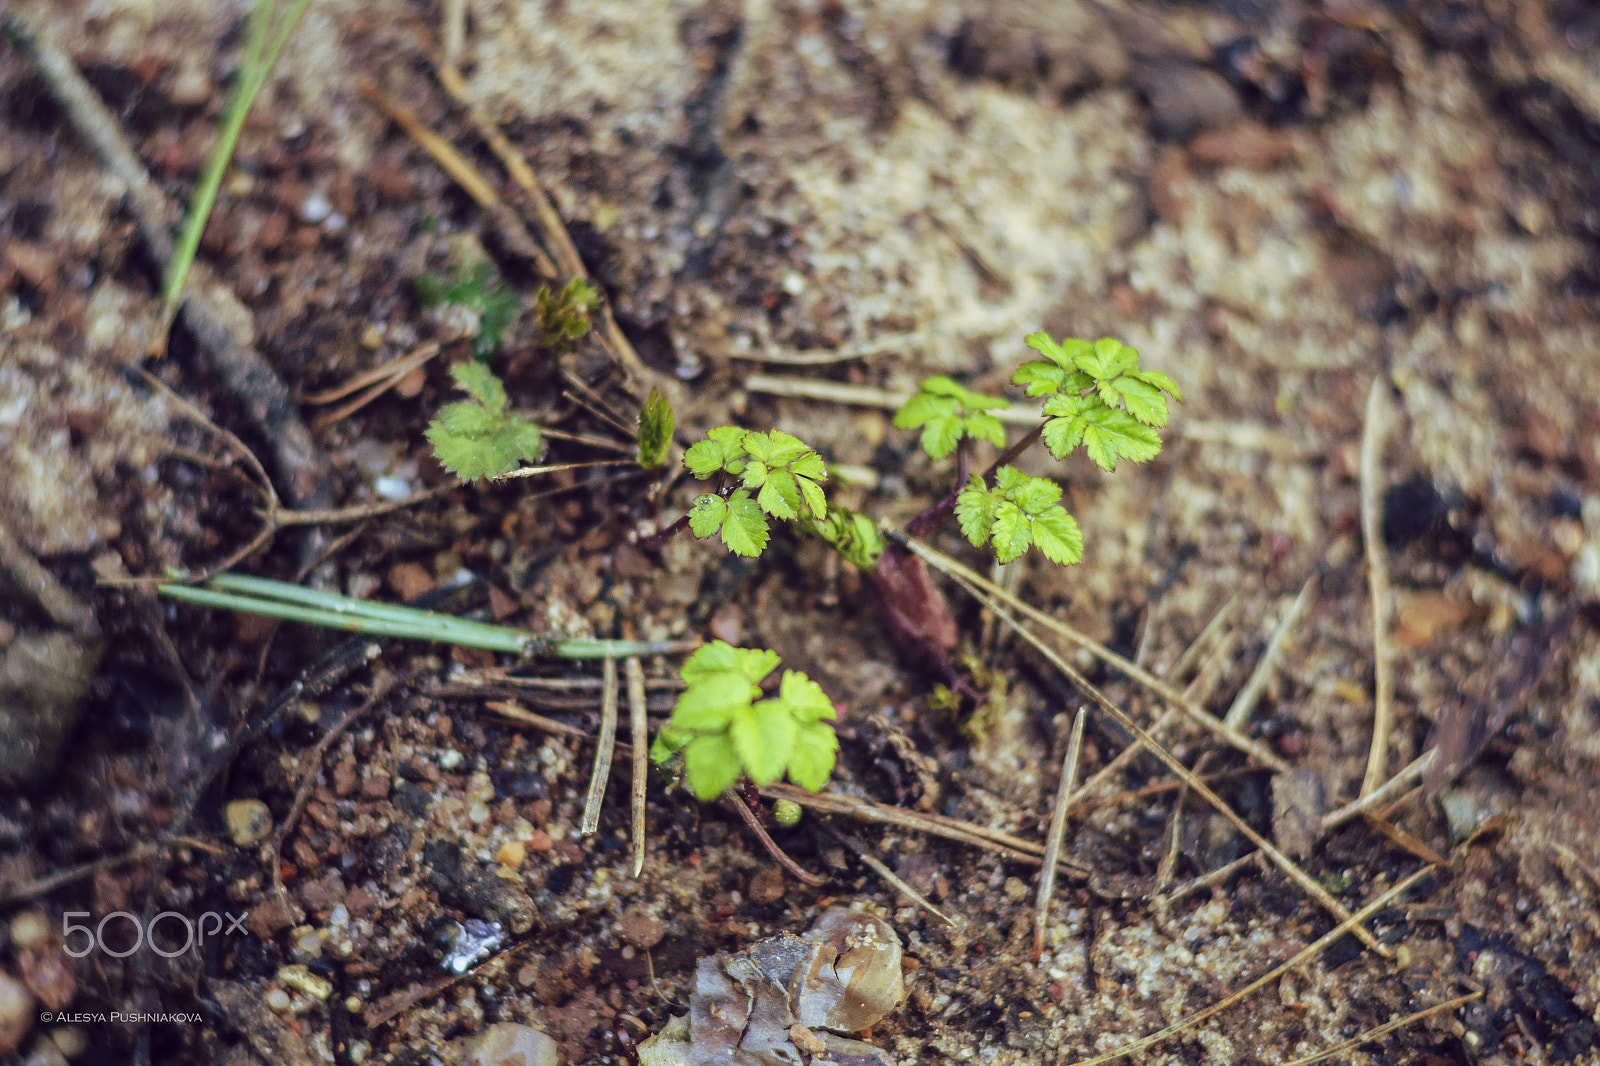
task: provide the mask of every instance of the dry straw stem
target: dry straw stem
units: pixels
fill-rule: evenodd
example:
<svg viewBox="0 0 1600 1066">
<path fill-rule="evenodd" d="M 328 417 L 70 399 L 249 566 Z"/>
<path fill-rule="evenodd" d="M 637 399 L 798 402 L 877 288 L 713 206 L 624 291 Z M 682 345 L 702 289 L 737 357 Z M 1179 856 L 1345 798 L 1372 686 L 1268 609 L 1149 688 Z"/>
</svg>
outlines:
<svg viewBox="0 0 1600 1066">
<path fill-rule="evenodd" d="M 1217 641 L 1215 650 L 1208 658 L 1197 675 L 1183 690 L 1184 697 L 1200 705 L 1207 700 L 1221 674 L 1221 666 L 1230 660 L 1237 638 L 1236 631 L 1228 630 Z M 1123 771 L 1142 749 L 1137 742 L 1127 745 L 1078 789 L 1071 801 L 1076 805 L 1097 792 Z M 1152 737 L 1160 737 L 1181 712 L 1169 706 L 1151 725 L 1149 732 Z"/>
<path fill-rule="evenodd" d="M 1314 572 L 1307 579 L 1270 639 L 1261 658 L 1222 719 L 1225 725 L 1236 730 L 1243 729 L 1273 674 L 1291 635 L 1314 601 L 1319 574 Z"/>
<path fill-rule="evenodd" d="M 1307 1066 L 1353 1049 L 1361 1045 L 1378 1040 L 1392 1032 L 1411 1026 L 1433 1015 L 1453 1010 L 1484 995 L 1481 989 L 1448 1000 L 1393 1021 L 1372 1028 L 1356 1036 L 1309 1056 L 1293 1060 L 1283 1066 Z"/>
<path fill-rule="evenodd" d="M 1069 804 L 1077 774 L 1087 713 L 1085 708 L 1080 707 L 1075 716 L 1068 748 L 1064 759 L 1037 890 L 1034 935 L 1034 962 L 1038 962 L 1043 954 L 1045 937 L 1058 862 L 1065 834 Z"/>
<path fill-rule="evenodd" d="M 1374 378 L 1369 393 L 1360 452 L 1359 481 L 1360 517 L 1369 575 L 1373 632 L 1375 688 L 1373 733 L 1367 765 L 1360 790 L 1361 797 L 1376 789 L 1383 780 L 1390 732 L 1393 724 L 1394 681 L 1392 655 L 1388 631 L 1389 576 L 1381 525 L 1382 451 L 1387 429 L 1389 401 L 1387 377 L 1380 374 Z"/>
<path fill-rule="evenodd" d="M 633 742 L 631 803 L 632 843 L 634 858 L 633 874 L 636 879 L 642 872 L 645 853 L 645 815 L 648 774 L 648 724 L 646 690 L 646 682 L 639 657 L 635 656 L 627 659 L 624 664 L 630 715 L 630 736 Z"/>
<path fill-rule="evenodd" d="M 616 661 L 612 657 L 602 660 L 602 700 L 600 730 L 579 833 L 584 836 L 592 835 L 598 830 L 601 805 L 608 779 L 615 746 L 619 706 Z"/>
<path fill-rule="evenodd" d="M 1323 817 L 1321 825 L 1325 832 L 1353 818 L 1366 813 L 1388 802 L 1412 782 L 1421 778 L 1430 769 L 1437 757 L 1437 749 L 1430 749 L 1406 766 L 1387 782 L 1343 807 L 1329 813 Z"/>
<path fill-rule="evenodd" d="M 1094 656 L 1154 692 L 1165 702 L 1183 711 L 1198 723 L 1233 747 L 1244 752 L 1261 764 L 1280 773 L 1289 767 L 1280 757 L 1258 742 L 1230 728 L 1203 708 L 1149 672 L 1067 625 L 999 588 L 959 562 L 919 541 L 907 539 L 906 546 L 939 571 L 1026 617 Z"/>
<path fill-rule="evenodd" d="M 1098 1056 L 1074 1062 L 1070 1066 L 1097 1066 L 1136 1054 L 1166 1041 L 1224 1011 L 1277 979 L 1285 973 L 1314 959 L 1347 933 L 1361 931 L 1363 923 L 1389 906 L 1394 900 L 1435 869 L 1431 866 L 1424 866 L 1375 898 L 1296 955 L 1217 1003 L 1163 1029 Z"/>
<path fill-rule="evenodd" d="M 333 388 L 305 396 L 303 401 L 312 405 L 323 405 L 337 402 L 360 390 L 360 394 L 335 408 L 320 415 L 312 422 L 313 428 L 320 429 L 339 421 L 360 410 L 388 391 L 396 387 L 407 375 L 423 366 L 439 354 L 439 343 L 430 341 L 404 356 L 386 362 L 367 371 L 354 375 L 342 384 Z"/>
<path fill-rule="evenodd" d="M 829 828 L 833 835 L 857 854 L 860 859 L 894 889 L 917 906 L 952 928 L 959 928 L 962 923 L 941 911 L 873 855 L 863 842 L 852 834 L 845 833 Z"/>
<path fill-rule="evenodd" d="M 961 578 L 961 583 L 976 598 L 992 610 L 1060 671 L 1103 712 L 1131 734 L 1163 764 L 1217 810 L 1239 832 L 1258 848 L 1304 892 L 1338 919 L 1346 919 L 1350 913 L 1318 883 L 1244 820 L 1201 780 L 1096 688 L 1058 653 L 1029 629 L 1019 623 L 988 589 L 993 587 L 986 582 L 980 585 Z M 1392 954 L 1365 927 L 1357 927 L 1355 933 L 1367 946 L 1385 958 Z M 909 541 L 911 548 L 924 558 L 937 553 L 914 541 Z"/>
<path fill-rule="evenodd" d="M 1017 862 L 1037 863 L 1042 860 L 1044 845 L 970 823 L 831 792 L 811 793 L 791 785 L 775 784 L 759 790 L 764 797 L 790 800 L 810 810 L 847 816 L 864 822 L 890 825 L 916 832 L 952 840 L 997 853 Z M 1090 871 L 1064 858 L 1058 862 L 1058 867 L 1070 876 L 1086 880 Z"/>
</svg>

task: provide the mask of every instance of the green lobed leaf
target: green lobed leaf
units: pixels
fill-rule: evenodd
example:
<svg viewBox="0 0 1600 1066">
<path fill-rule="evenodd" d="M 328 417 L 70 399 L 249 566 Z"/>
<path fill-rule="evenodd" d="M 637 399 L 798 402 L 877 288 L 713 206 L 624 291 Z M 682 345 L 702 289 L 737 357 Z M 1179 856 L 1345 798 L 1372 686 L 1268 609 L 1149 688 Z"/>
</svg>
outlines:
<svg viewBox="0 0 1600 1066">
<path fill-rule="evenodd" d="M 744 674 L 736 670 L 724 670 L 700 678 L 683 691 L 674 707 L 669 723 L 675 728 L 697 732 L 714 732 L 726 728 L 735 712 L 742 707 L 747 707 L 761 692 Z"/>
<path fill-rule="evenodd" d="M 923 449 L 932 459 L 943 459 L 954 451 L 962 435 L 964 426 L 961 417 L 954 415 L 932 417 L 924 426 L 920 441 Z"/>
<path fill-rule="evenodd" d="M 1075 416 L 1049 419 L 1045 422 L 1042 433 L 1042 439 L 1050 453 L 1059 460 L 1064 460 L 1082 441 L 1086 424 L 1082 418 Z"/>
<path fill-rule="evenodd" d="M 743 442 L 747 431 L 735 426 L 720 426 L 709 430 L 706 438 L 689 447 L 684 459 L 685 464 L 697 478 L 704 480 L 723 470 L 736 474 L 742 472 L 746 453 Z"/>
<path fill-rule="evenodd" d="M 799 487 L 794 476 L 787 470 L 779 469 L 771 472 L 757 497 L 757 503 L 765 513 L 781 519 L 793 519 L 797 517 L 801 499 Z"/>
<path fill-rule="evenodd" d="M 443 433 L 455 436 L 479 439 L 492 435 L 501 423 L 502 419 L 498 414 L 489 410 L 481 404 L 472 402 L 458 402 L 447 405 L 440 410 L 433 424 L 439 426 Z"/>
<path fill-rule="evenodd" d="M 715 640 L 698 648 L 686 658 L 680 670 L 680 679 L 690 684 L 719 672 L 728 671 L 742 671 L 745 662 L 740 655 L 741 650 L 721 640 Z M 757 682 L 761 678 L 752 678 Z"/>
<path fill-rule="evenodd" d="M 1023 513 L 1031 516 L 1041 513 L 1056 503 L 1062 495 L 1061 487 L 1049 479 L 1039 477 L 1029 477 L 1006 494 L 1014 502 Z"/>
<path fill-rule="evenodd" d="M 727 500 L 727 519 L 722 523 L 721 533 L 724 544 L 736 554 L 752 558 L 758 556 L 765 547 L 768 540 L 768 526 L 765 515 L 746 490 L 741 489 L 734 492 Z"/>
<path fill-rule="evenodd" d="M 472 480 L 504 472 L 499 466 L 499 460 L 490 441 L 480 438 L 457 436 L 446 431 L 436 422 L 427 427 L 426 434 L 440 463 L 454 475 L 465 480 Z"/>
<path fill-rule="evenodd" d="M 1034 543 L 1048 559 L 1060 565 L 1073 565 L 1081 560 L 1083 551 L 1083 535 L 1074 518 L 1058 504 L 1033 517 L 1031 534 Z"/>
<path fill-rule="evenodd" d="M 892 421 L 893 427 L 901 429 L 912 429 L 922 426 L 931 418 L 955 414 L 959 405 L 950 398 L 936 395 L 923 391 L 915 394 L 899 409 Z"/>
<path fill-rule="evenodd" d="M 789 464 L 789 469 L 797 475 L 819 481 L 826 479 L 827 475 L 826 465 L 820 456 L 815 452 L 809 450 Z"/>
<path fill-rule="evenodd" d="M 703 539 L 715 533 L 721 528 L 727 517 L 727 503 L 725 499 L 715 494 L 705 494 L 696 499 L 689 513 L 689 523 L 691 531 L 695 537 Z"/>
<path fill-rule="evenodd" d="M 740 760 L 727 733 L 697 735 L 684 750 L 686 780 L 691 790 L 699 801 L 708 802 L 718 797 L 735 783 L 741 770 Z"/>
<path fill-rule="evenodd" d="M 728 735 L 747 775 L 759 786 L 765 786 L 779 779 L 783 774 L 798 731 L 798 722 L 779 701 L 769 700 L 735 713 L 729 726 Z"/>
<path fill-rule="evenodd" d="M 499 378 L 484 364 L 476 360 L 464 360 L 451 365 L 450 373 L 457 386 L 493 412 L 501 411 L 507 403 L 507 395 Z"/>
<path fill-rule="evenodd" d="M 762 487 L 768 482 L 769 466 L 758 458 L 750 458 L 746 463 L 741 477 L 742 483 L 746 488 L 757 489 Z"/>
<path fill-rule="evenodd" d="M 989 539 L 992 528 L 993 506 L 989 491 L 982 480 L 977 475 L 973 475 L 957 497 L 956 514 L 962 535 L 974 546 L 981 546 Z"/>
<path fill-rule="evenodd" d="M 1161 450 L 1160 437 L 1153 428 L 1139 423 L 1126 411 L 1116 408 L 1086 406 L 1081 417 L 1085 423 L 1082 433 L 1084 447 L 1091 460 L 1107 471 L 1113 471 L 1118 457 L 1124 457 L 1135 462 L 1143 462 L 1155 457 Z"/>
<path fill-rule="evenodd" d="M 1014 373 L 1012 379 L 1013 384 L 1023 386 L 1027 396 L 1032 397 L 1053 395 L 1065 386 L 1068 370 L 1050 361 L 1030 361 L 1021 365 Z"/>
<path fill-rule="evenodd" d="M 512 415 L 505 418 L 501 426 L 496 432 L 493 439 L 496 452 L 508 461 L 503 473 L 515 468 L 520 461 L 532 462 L 537 460 L 542 450 L 542 435 L 537 425 L 523 416 Z"/>
<path fill-rule="evenodd" d="M 1139 369 L 1141 370 L 1130 371 L 1127 376 L 1135 378 L 1169 394 L 1175 399 L 1181 402 L 1182 398 L 1179 388 L 1172 379 L 1160 371 Z"/>
<path fill-rule="evenodd" d="M 819 791 L 826 783 L 835 765 L 838 743 L 835 730 L 822 721 L 799 725 L 788 754 L 788 776 L 795 784 L 812 792 Z"/>
<path fill-rule="evenodd" d="M 800 671 L 785 671 L 780 684 L 779 698 L 798 722 L 807 724 L 823 720 L 834 721 L 838 717 L 835 708 L 819 684 Z"/>
<path fill-rule="evenodd" d="M 675 420 L 674 413 L 667 398 L 656 388 L 652 388 L 641 408 L 638 423 L 639 434 L 637 460 L 640 466 L 647 469 L 658 468 L 665 463 L 672 440 Z"/>
<path fill-rule="evenodd" d="M 767 434 L 771 448 L 769 463 L 775 466 L 788 466 L 809 454 L 814 454 L 810 448 L 798 438 L 780 429 L 773 429 Z"/>
<path fill-rule="evenodd" d="M 797 482 L 807 508 L 813 517 L 822 519 L 827 513 L 827 503 L 824 491 L 815 481 L 805 477 L 800 477 Z"/>
<path fill-rule="evenodd" d="M 1091 346 L 1084 342 L 1084 349 L 1072 351 L 1073 361 L 1077 368 L 1100 380 L 1110 379 L 1138 366 L 1138 351 L 1113 338 L 1107 337 L 1098 340 Z"/>
<path fill-rule="evenodd" d="M 995 475 L 995 489 L 1002 494 L 1010 494 L 1028 483 L 1030 476 L 1025 474 L 1013 466 L 1007 465 L 999 469 Z"/>
<path fill-rule="evenodd" d="M 1031 544 L 1031 523 L 1014 502 L 1002 501 L 994 509 L 992 541 L 997 560 L 1003 563 L 1009 563 L 1022 555 Z"/>
<path fill-rule="evenodd" d="M 650 747 L 649 756 L 652 762 L 660 764 L 670 759 L 693 739 L 693 735 L 664 726 L 657 734 Z"/>
<path fill-rule="evenodd" d="M 975 440 L 982 440 L 1002 449 L 1005 445 L 1005 431 L 1002 423 L 994 416 L 983 411 L 979 411 L 967 416 L 964 420 L 965 433 Z"/>
<path fill-rule="evenodd" d="M 1138 421 L 1149 426 L 1159 427 L 1166 425 L 1169 416 L 1167 401 L 1158 388 L 1130 376 L 1121 376 L 1106 383 L 1106 388 L 1111 390 L 1120 398 L 1125 409 Z M 1105 388 L 1100 392 L 1104 399 Z"/>
<path fill-rule="evenodd" d="M 1047 360 L 1061 367 L 1070 369 L 1073 365 L 1071 358 L 1062 347 L 1046 333 L 1041 330 L 1027 335 L 1024 339 L 1025 344 L 1036 351 Z"/>
</svg>

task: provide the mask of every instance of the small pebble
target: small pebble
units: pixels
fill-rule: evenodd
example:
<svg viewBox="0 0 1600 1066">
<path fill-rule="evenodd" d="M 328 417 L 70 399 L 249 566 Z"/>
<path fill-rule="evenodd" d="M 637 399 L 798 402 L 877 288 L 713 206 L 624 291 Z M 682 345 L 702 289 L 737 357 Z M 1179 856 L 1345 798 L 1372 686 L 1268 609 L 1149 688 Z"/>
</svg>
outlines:
<svg viewBox="0 0 1600 1066">
<path fill-rule="evenodd" d="M 0 1055 L 8 1055 L 18 1048 L 31 1029 L 35 1018 L 34 1000 L 32 995 L 20 980 L 4 970 L 0 970 Z"/>
<path fill-rule="evenodd" d="M 326 1000 L 333 990 L 332 982 L 313 973 L 305 965 L 291 965 L 280 968 L 277 972 L 277 977 L 282 983 L 319 1001 Z"/>
<path fill-rule="evenodd" d="M 442 770 L 451 771 L 458 767 L 463 761 L 462 753 L 454 749 L 447 749 L 438 754 L 438 765 Z"/>
<path fill-rule="evenodd" d="M 9 927 L 10 940 L 13 948 L 18 951 L 33 950 L 43 947 L 48 941 L 51 932 L 49 922 L 43 913 L 35 910 L 26 910 L 14 916 L 11 920 Z"/>
<path fill-rule="evenodd" d="M 62 1055 L 69 1060 L 78 1058 L 88 1050 L 88 1039 L 83 1030 L 73 1026 L 57 1026 L 50 1031 L 51 1038 Z"/>
<path fill-rule="evenodd" d="M 496 854 L 496 861 L 502 865 L 515 869 L 520 867 L 526 859 L 526 846 L 522 841 L 512 840 L 501 845 Z"/>
<path fill-rule="evenodd" d="M 244 799 L 231 802 L 225 808 L 225 819 L 231 839 L 239 847 L 251 846 L 265 839 L 272 832 L 273 824 L 271 813 L 266 804 L 258 799 Z"/>
<path fill-rule="evenodd" d="M 528 1026 L 514 1023 L 496 1023 L 470 1041 L 464 1062 L 466 1066 L 559 1066 L 558 1046 L 549 1036 Z"/>
<path fill-rule="evenodd" d="M 333 212 L 333 208 L 326 196 L 320 192 L 313 192 L 302 202 L 299 208 L 299 215 L 301 220 L 309 224 L 319 224 L 328 218 Z"/>
<path fill-rule="evenodd" d="M 267 1006 L 271 1009 L 280 1013 L 288 1011 L 292 1002 L 288 992 L 280 988 L 272 988 L 267 991 L 264 998 Z"/>
</svg>

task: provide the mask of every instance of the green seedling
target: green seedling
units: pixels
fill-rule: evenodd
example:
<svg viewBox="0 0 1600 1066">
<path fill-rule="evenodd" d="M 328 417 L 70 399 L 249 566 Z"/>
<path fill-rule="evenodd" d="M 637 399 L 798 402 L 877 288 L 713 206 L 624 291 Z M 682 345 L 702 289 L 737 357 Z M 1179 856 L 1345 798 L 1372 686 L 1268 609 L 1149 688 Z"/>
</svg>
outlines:
<svg viewBox="0 0 1600 1066">
<path fill-rule="evenodd" d="M 1010 406 L 1005 399 L 970 391 L 946 376 L 934 376 L 924 380 L 919 391 L 894 415 L 893 426 L 902 429 L 922 428 L 921 445 L 930 457 L 937 460 L 946 458 L 963 439 L 982 440 L 1001 448 L 1005 446 L 1005 430 L 999 419 L 989 412 Z"/>
<path fill-rule="evenodd" d="M 643 469 L 656 469 L 665 464 L 672 441 L 675 419 L 670 404 L 659 389 L 652 388 L 641 409 L 638 421 L 638 437 L 637 462 Z"/>
<path fill-rule="evenodd" d="M 447 405 L 429 425 L 425 433 L 441 464 L 457 476 L 465 480 L 503 475 L 516 468 L 521 461 L 536 461 L 543 447 L 539 427 L 523 416 L 507 410 L 508 399 L 503 384 L 488 368 L 473 359 L 452 365 L 450 372 L 457 384 L 472 399 Z"/>
<path fill-rule="evenodd" d="M 600 292 L 593 284 L 581 278 L 573 278 L 566 283 L 558 294 L 553 294 L 548 286 L 541 286 L 535 294 L 534 305 L 538 343 L 540 347 L 559 353 L 570 350 L 573 344 L 589 333 L 592 313 L 600 307 Z"/>
<path fill-rule="evenodd" d="M 703 803 L 724 794 L 743 775 L 759 787 L 770 784 L 785 776 L 801 787 L 817 792 L 826 782 L 835 764 L 838 742 L 832 723 L 837 712 L 821 687 L 800 671 L 784 671 L 776 697 L 762 699 L 761 683 L 780 665 L 778 654 L 766 649 L 739 649 L 719 640 L 698 649 L 685 662 L 680 673 L 687 686 L 651 747 L 651 759 L 662 764 L 682 752 L 686 784 Z"/>
<path fill-rule="evenodd" d="M 1157 428 L 1165 426 L 1168 419 L 1167 395 L 1182 400 L 1177 385 L 1162 372 L 1140 369 L 1138 351 L 1110 337 L 1091 342 L 1072 337 L 1055 343 L 1046 333 L 1036 332 L 1024 340 L 1046 359 L 1023 364 L 1012 377 L 1031 397 L 1046 396 L 1042 436 L 1048 450 L 1058 459 L 1063 459 L 1081 443 L 1091 460 L 1108 472 L 1113 470 L 1119 457 L 1140 463 L 1156 457 L 1162 447 Z"/>
<path fill-rule="evenodd" d="M 422 305 L 429 310 L 447 306 L 459 307 L 477 316 L 477 328 L 472 341 L 472 349 L 475 359 L 486 360 L 499 352 L 521 306 L 521 300 L 515 290 L 506 285 L 493 264 L 481 260 L 458 268 L 447 281 L 429 276 L 419 277 L 415 283 Z"/>
<path fill-rule="evenodd" d="M 755 557 L 765 549 L 769 536 L 768 517 L 789 520 L 826 520 L 829 508 L 821 485 L 828 475 L 822 458 L 801 440 L 779 429 L 764 433 L 724 425 L 710 430 L 706 438 L 689 447 L 683 462 L 698 480 L 717 480 L 715 490 L 697 498 L 685 521 L 695 536 L 702 539 L 718 534 L 729 550 L 741 556 Z"/>
</svg>

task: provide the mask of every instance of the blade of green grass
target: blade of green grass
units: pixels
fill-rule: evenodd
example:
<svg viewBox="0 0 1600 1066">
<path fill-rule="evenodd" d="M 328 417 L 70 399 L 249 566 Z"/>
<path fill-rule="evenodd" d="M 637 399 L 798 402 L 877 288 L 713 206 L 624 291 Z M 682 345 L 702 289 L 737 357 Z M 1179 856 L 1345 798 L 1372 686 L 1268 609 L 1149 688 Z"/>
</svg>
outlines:
<svg viewBox="0 0 1600 1066">
<path fill-rule="evenodd" d="M 226 610 L 262 615 L 337 630 L 457 645 L 520 655 L 586 660 L 675 653 L 693 649 L 699 641 L 640 641 L 597 639 L 550 639 L 510 627 L 494 625 L 420 609 L 350 598 L 273 580 L 236 575 L 218 575 L 205 588 L 172 583 L 158 586 L 159 591 L 170 598 Z"/>
<path fill-rule="evenodd" d="M 218 137 L 196 188 L 163 280 L 163 310 L 169 320 L 176 308 L 224 176 L 235 151 L 246 118 L 284 44 L 309 5 L 310 0 L 292 0 L 292 6 L 280 20 L 278 0 L 257 0 L 249 20 L 245 47 Z"/>
</svg>

